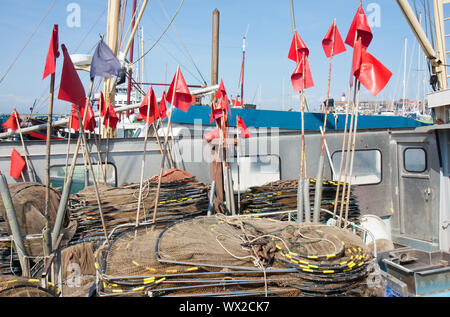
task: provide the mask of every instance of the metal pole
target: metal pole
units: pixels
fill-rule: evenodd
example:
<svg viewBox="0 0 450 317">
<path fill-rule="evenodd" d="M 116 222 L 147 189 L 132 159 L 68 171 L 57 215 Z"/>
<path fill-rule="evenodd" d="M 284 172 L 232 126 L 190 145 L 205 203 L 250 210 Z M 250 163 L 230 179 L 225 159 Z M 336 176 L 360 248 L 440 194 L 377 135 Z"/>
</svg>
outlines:
<svg viewBox="0 0 450 317">
<path fill-rule="evenodd" d="M 22 270 L 24 276 L 29 276 L 28 267 L 26 261 L 26 250 L 23 241 L 13 204 L 10 194 L 7 181 L 5 176 L 0 172 L 0 190 L 3 202 L 5 209 L 8 222 L 13 236 L 14 242 L 19 258 L 20 263 Z"/>
</svg>

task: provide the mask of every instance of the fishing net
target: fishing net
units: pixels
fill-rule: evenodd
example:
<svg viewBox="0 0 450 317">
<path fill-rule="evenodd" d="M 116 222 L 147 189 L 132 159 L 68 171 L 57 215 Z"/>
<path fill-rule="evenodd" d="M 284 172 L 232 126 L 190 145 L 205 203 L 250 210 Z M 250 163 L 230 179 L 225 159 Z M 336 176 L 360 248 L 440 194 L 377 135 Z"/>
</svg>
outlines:
<svg viewBox="0 0 450 317">
<path fill-rule="evenodd" d="M 283 211 L 291 211 L 297 209 L 297 192 L 298 180 L 282 180 L 269 183 L 262 186 L 251 187 L 247 193 L 241 194 L 241 209 L 243 214 L 261 213 L 265 213 Z M 338 183 L 333 181 L 323 181 L 322 186 L 322 194 L 321 209 L 327 209 L 332 213 L 334 209 L 337 187 Z M 360 223 L 360 212 L 358 202 L 355 196 L 351 193 L 350 195 L 349 206 L 348 220 L 356 224 Z M 311 210 L 314 201 L 315 191 L 315 178 L 310 178 L 310 194 Z M 319 222 L 325 223 L 333 216 L 322 210 L 321 210 L 319 217 Z M 281 220 L 286 219 L 287 215 L 279 215 L 272 217 Z M 342 197 L 342 191 L 340 191 L 338 200 L 339 205 Z M 338 207 L 338 215 L 340 209 Z M 296 213 L 291 216 L 296 216 Z"/>
<path fill-rule="evenodd" d="M 206 212 L 208 204 L 208 186 L 197 180 L 189 173 L 176 169 L 170 169 L 163 173 L 158 203 L 157 220 L 176 220 L 201 214 Z M 108 232 L 120 225 L 136 222 L 140 183 L 131 183 L 115 188 L 103 185 L 99 186 L 100 197 L 106 228 Z M 103 230 L 99 213 L 94 187 L 90 186 L 72 197 L 75 203 L 71 207 L 72 219 L 78 222 L 78 229 L 73 240 L 78 241 L 103 235 Z M 141 208 L 139 222 L 147 222 L 152 220 L 159 175 L 145 181 L 142 192 Z"/>
<path fill-rule="evenodd" d="M 129 229 L 116 236 L 109 245 L 99 249 L 96 258 L 100 282 L 96 289 L 100 296 L 280 296 L 345 296 L 349 294 L 367 294 L 367 277 L 371 270 L 371 255 L 364 249 L 364 245 L 359 235 L 340 228 L 319 224 L 301 223 L 244 217 L 233 218 L 222 216 L 189 218 L 175 223 L 156 223 Z"/>
<path fill-rule="evenodd" d="M 15 212 L 22 236 L 26 238 L 23 241 L 27 255 L 32 257 L 31 267 L 40 260 L 43 254 L 42 237 L 42 231 L 46 224 L 45 211 L 45 200 L 46 186 L 38 183 L 28 182 L 21 182 L 8 185 Z M 0 204 L 0 240 L 0 274 L 12 274 L 21 275 L 21 269 L 17 254 L 14 249 L 14 244 L 10 241 L 11 232 L 6 217 L 6 210 L 2 201 Z M 55 221 L 61 195 L 59 191 L 52 188 L 50 190 L 48 213 L 49 226 L 52 228 Z M 66 245 L 73 236 L 76 229 L 76 222 L 70 220 L 68 213 L 63 220 L 63 227 L 62 231 L 63 235 L 62 246 Z"/>
<path fill-rule="evenodd" d="M 94 243 L 90 242 L 85 242 L 68 246 L 61 251 L 61 262 L 62 284 L 63 297 L 84 297 L 88 295 L 96 280 L 95 273 Z"/>
<path fill-rule="evenodd" d="M 36 279 L 30 279 L 23 277 L 14 276 L 6 275 L 0 275 L 0 297 L 53 297 L 58 296 L 60 290 L 53 285 L 49 285 L 49 287 L 45 289 L 40 286 L 40 280 Z"/>
</svg>

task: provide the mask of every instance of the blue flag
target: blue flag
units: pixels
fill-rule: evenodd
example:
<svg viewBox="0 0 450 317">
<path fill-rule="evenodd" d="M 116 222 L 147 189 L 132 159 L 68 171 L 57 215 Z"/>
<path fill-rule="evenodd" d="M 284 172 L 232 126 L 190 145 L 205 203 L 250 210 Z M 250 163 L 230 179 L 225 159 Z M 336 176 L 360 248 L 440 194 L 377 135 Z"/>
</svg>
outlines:
<svg viewBox="0 0 450 317">
<path fill-rule="evenodd" d="M 104 77 L 108 77 L 115 76 L 119 77 L 121 74 L 121 65 L 119 61 L 110 48 L 101 40 L 100 41 L 92 59 L 90 73 L 90 77 L 92 80 L 95 76 Z"/>
</svg>

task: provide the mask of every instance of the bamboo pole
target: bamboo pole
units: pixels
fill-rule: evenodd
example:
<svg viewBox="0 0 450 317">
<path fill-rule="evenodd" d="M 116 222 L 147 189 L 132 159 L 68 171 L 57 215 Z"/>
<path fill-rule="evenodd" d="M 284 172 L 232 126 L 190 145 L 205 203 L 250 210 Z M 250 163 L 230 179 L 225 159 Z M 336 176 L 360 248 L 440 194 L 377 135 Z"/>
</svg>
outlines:
<svg viewBox="0 0 450 317">
<path fill-rule="evenodd" d="M 322 144 L 318 170 L 316 178 L 315 191 L 314 209 L 313 214 L 313 222 L 319 222 L 320 210 L 321 203 L 322 199 L 322 185 L 323 177 L 324 161 L 325 139 L 327 123 L 327 119 L 329 103 L 330 94 L 331 78 L 334 50 L 336 31 L 336 19 L 334 19 L 333 24 L 334 25 L 333 30 L 331 53 L 329 65 L 328 81 L 326 103 L 324 114 L 324 126 L 322 136 Z"/>
<path fill-rule="evenodd" d="M 337 211 L 341 182 L 343 167 L 344 162 L 345 144 L 347 135 L 347 131 L 348 119 L 350 103 L 351 103 L 350 97 L 351 91 L 351 87 L 349 87 L 349 92 L 347 96 L 347 102 L 345 118 L 344 131 L 342 146 L 341 153 L 341 158 L 339 170 L 338 175 L 337 184 L 336 195 L 334 203 L 333 218 L 337 215 Z"/>
<path fill-rule="evenodd" d="M 168 138 L 166 137 L 165 136 L 163 151 L 163 155 L 161 161 L 160 173 L 159 175 L 157 189 L 156 193 L 154 209 L 153 214 L 153 223 L 156 223 L 157 208 L 159 200 L 160 190 L 161 186 L 162 176 L 164 169 L 165 161 L 167 153 Z M 175 79 L 173 93 L 171 101 L 171 106 L 169 114 L 168 125 L 170 127 L 172 116 L 176 92 L 176 88 L 178 80 L 178 76 L 180 68 L 180 66 L 178 65 L 176 74 Z"/>
<path fill-rule="evenodd" d="M 86 136 L 84 130 L 84 123 L 86 119 L 88 109 L 87 108 L 89 104 L 89 97 L 87 100 L 83 121 L 83 124 L 80 125 L 80 132 L 82 139 L 84 143 L 85 156 L 88 164 L 88 166 L 92 175 L 94 186 L 99 212 L 104 233 L 107 244 L 109 244 L 109 241 L 105 223 L 103 214 L 101 201 L 97 182 L 90 157 L 87 147 L 87 143 Z M 79 121 L 81 121 L 81 117 L 79 108 L 77 106 L 76 111 L 77 109 L 77 115 L 79 119 Z M 93 83 L 93 81 L 92 80 L 91 83 L 91 87 Z"/>
<path fill-rule="evenodd" d="M 51 240 L 50 235 L 49 214 L 48 216 L 49 208 L 50 184 L 50 164 L 51 142 L 51 132 L 53 112 L 54 92 L 55 77 L 55 73 L 52 73 L 51 76 L 49 102 L 47 122 L 47 128 L 46 151 L 46 181 L 45 204 L 45 226 L 43 230 L 43 243 L 44 255 L 48 256 L 51 252 Z"/>
<path fill-rule="evenodd" d="M 80 135 L 79 135 L 73 156 L 68 176 L 66 182 L 65 182 L 58 209 L 55 222 L 52 233 L 52 247 L 55 246 L 60 233 L 65 214 L 72 184 L 73 176 L 80 147 L 83 133 L 82 134 L 80 130 Z M 80 128 L 84 133 L 84 125 L 86 121 L 87 111 L 85 111 L 82 121 L 80 117 L 79 110 L 78 108 L 77 115 L 79 119 L 80 124 Z M 106 232 L 106 228 L 104 224 L 103 214 L 101 209 L 101 205 L 99 202 L 99 210 L 105 234 Z M 92 90 L 93 82 L 92 79 L 89 90 L 89 94 L 86 100 L 86 107 L 89 101 Z M 106 240 L 109 244 L 108 238 L 106 234 Z M 96 190 L 96 195 L 98 192 Z"/>
<path fill-rule="evenodd" d="M 66 157 L 65 169 L 64 184 L 66 183 L 68 171 L 68 163 L 70 148 L 71 137 L 72 131 L 71 125 L 72 123 L 72 116 L 71 114 L 69 118 L 68 129 L 69 133 L 68 138 L 67 148 Z"/>
<path fill-rule="evenodd" d="M 352 107 L 352 111 L 349 130 L 347 146 L 346 153 L 346 158 L 344 176 L 344 182 L 342 188 L 342 192 L 340 208 L 339 224 L 339 228 L 342 224 L 342 219 L 346 193 L 348 176 L 348 172 L 350 157 L 350 151 L 353 132 L 354 121 L 355 117 L 355 108 L 356 90 L 357 81 L 355 77 L 354 95 L 353 98 Z"/>
<path fill-rule="evenodd" d="M 140 212 L 142 197 L 143 186 L 144 176 L 145 161 L 146 155 L 146 151 L 148 136 L 149 125 L 150 103 L 150 97 L 149 95 L 148 100 L 147 112 L 145 128 L 144 145 L 144 150 L 141 162 L 140 186 L 139 189 L 138 203 L 136 217 L 136 228 L 139 224 L 139 220 Z M 151 86 L 150 89 L 152 89 Z"/>
<path fill-rule="evenodd" d="M 359 112 L 358 111 L 359 106 L 360 88 L 360 83 L 358 80 L 357 97 L 355 109 L 355 125 L 354 129 L 351 153 L 350 171 L 350 175 L 348 184 L 348 188 L 346 200 L 345 213 L 345 218 L 344 227 L 346 227 L 347 226 L 349 207 L 350 198 L 352 181 L 354 158 L 356 143 L 357 128 L 358 116 Z"/>
</svg>

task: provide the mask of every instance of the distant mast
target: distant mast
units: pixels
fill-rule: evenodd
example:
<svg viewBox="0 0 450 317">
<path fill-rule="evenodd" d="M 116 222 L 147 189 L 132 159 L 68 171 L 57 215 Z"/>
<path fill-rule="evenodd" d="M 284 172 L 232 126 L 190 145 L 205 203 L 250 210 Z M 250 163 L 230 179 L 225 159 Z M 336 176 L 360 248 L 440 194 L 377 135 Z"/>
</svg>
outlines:
<svg viewBox="0 0 450 317">
<path fill-rule="evenodd" d="M 241 97 L 241 107 L 244 107 L 244 79 L 245 61 L 246 42 L 246 37 L 248 32 L 249 26 L 248 24 L 247 29 L 245 34 L 243 37 L 242 56 L 241 74 L 239 79 L 240 83 L 240 87 L 241 91 L 240 93 Z"/>
<path fill-rule="evenodd" d="M 244 35 L 243 40 L 243 54 L 241 72 L 241 104 L 243 107 L 244 103 L 244 75 L 245 61 L 245 57 L 246 39 L 246 35 Z"/>
</svg>

